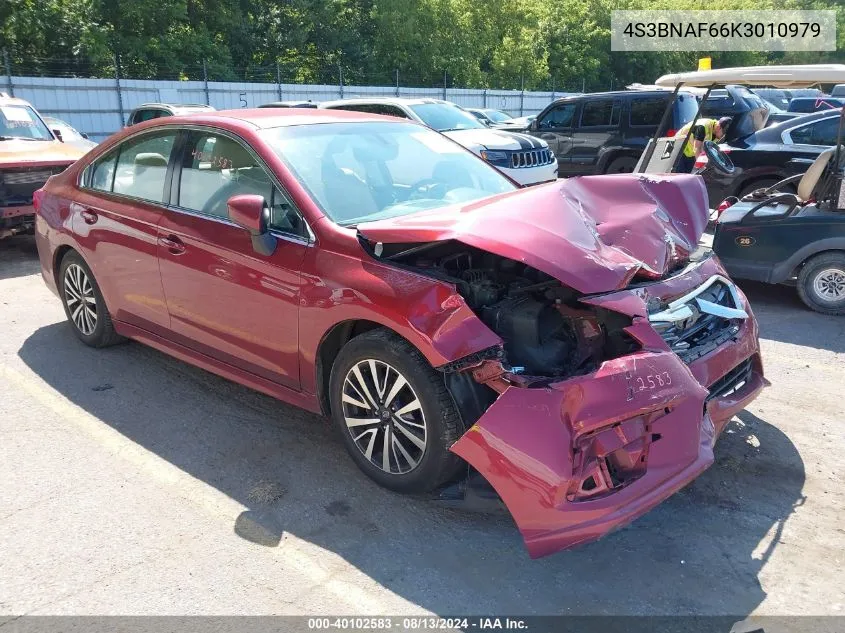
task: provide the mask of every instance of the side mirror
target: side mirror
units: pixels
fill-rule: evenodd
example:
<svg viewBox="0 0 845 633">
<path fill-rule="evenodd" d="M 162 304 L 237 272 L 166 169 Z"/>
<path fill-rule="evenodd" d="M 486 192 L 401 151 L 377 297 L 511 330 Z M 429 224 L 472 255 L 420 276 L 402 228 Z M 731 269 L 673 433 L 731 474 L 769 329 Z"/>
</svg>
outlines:
<svg viewBox="0 0 845 633">
<path fill-rule="evenodd" d="M 537 131 L 539 128 L 539 120 L 535 118 L 535 119 L 531 121 L 528 127 L 529 130 L 533 131 Z"/>
<path fill-rule="evenodd" d="M 52 131 L 55 136 L 60 142 L 64 142 L 63 139 L 61 131 L 58 129 L 52 129 Z"/>
<path fill-rule="evenodd" d="M 264 197 L 256 194 L 241 194 L 230 197 L 227 202 L 228 217 L 232 222 L 248 231 L 251 237 L 253 246 L 257 253 L 269 256 L 275 251 L 276 240 L 269 232 L 270 210 Z"/>
<path fill-rule="evenodd" d="M 83 132 L 84 133 L 81 133 L 82 138 L 88 140 L 89 138 L 88 134 Z"/>
</svg>

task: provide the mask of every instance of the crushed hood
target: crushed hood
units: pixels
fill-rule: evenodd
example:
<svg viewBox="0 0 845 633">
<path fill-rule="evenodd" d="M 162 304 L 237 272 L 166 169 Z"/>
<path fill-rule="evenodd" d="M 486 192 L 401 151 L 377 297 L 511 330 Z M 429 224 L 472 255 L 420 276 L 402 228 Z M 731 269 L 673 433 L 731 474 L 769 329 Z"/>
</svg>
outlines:
<svg viewBox="0 0 845 633">
<path fill-rule="evenodd" d="M 699 176 L 681 175 L 620 174 L 573 178 L 477 201 L 463 206 L 456 205 L 431 211 L 360 224 L 357 231 L 371 242 L 394 243 L 418 243 L 453 240 L 532 266 L 582 293 L 599 293 L 625 288 L 634 277 L 657 278 L 688 259 L 706 227 L 708 216 L 708 199 L 703 181 Z"/>
</svg>

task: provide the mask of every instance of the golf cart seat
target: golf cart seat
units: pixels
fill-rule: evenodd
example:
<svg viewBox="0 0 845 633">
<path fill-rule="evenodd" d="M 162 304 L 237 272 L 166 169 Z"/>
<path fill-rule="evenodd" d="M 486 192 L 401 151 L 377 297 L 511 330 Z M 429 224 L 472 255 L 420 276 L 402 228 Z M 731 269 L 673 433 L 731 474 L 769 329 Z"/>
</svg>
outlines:
<svg viewBox="0 0 845 633">
<path fill-rule="evenodd" d="M 738 221 L 746 217 L 782 216 L 787 215 L 811 215 L 819 211 L 815 206 L 807 203 L 814 199 L 826 170 L 835 153 L 835 147 L 822 151 L 804 174 L 800 174 L 784 179 L 769 187 L 756 190 L 742 198 L 741 202 L 726 209 L 720 217 L 720 222 L 727 223 Z M 797 182 L 797 193 L 781 191 L 783 187 Z"/>
</svg>

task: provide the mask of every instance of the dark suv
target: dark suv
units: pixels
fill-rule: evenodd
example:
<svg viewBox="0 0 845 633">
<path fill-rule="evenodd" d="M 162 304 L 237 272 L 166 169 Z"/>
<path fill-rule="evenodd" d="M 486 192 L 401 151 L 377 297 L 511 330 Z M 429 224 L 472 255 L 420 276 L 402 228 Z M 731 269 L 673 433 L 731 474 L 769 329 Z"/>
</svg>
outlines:
<svg viewBox="0 0 845 633">
<path fill-rule="evenodd" d="M 658 126 L 672 94 L 667 91 L 656 90 L 652 91 L 626 91 L 586 94 L 562 98 L 547 106 L 529 126 L 528 132 L 547 141 L 557 157 L 560 175 L 577 175 L 632 172 L 642 152 Z M 675 105 L 672 118 L 662 136 L 671 136 L 694 117 L 698 108 L 697 98 L 693 94 L 681 92 Z"/>
</svg>

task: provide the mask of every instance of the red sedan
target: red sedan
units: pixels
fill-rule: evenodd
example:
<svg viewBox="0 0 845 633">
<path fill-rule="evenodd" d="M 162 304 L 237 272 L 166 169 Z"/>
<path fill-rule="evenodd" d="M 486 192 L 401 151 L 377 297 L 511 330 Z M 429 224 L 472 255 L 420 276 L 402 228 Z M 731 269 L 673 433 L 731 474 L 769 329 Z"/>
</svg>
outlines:
<svg viewBox="0 0 845 633">
<path fill-rule="evenodd" d="M 592 540 L 638 517 L 697 476 L 713 462 L 712 444 L 729 419 L 764 387 L 756 324 L 747 302 L 713 255 L 693 253 L 707 221 L 707 195 L 700 177 L 619 175 L 577 178 L 525 190 L 444 136 L 409 121 L 342 111 L 264 109 L 177 116 L 133 126 L 111 137 L 36 193 L 36 236 L 44 281 L 60 296 L 73 332 L 86 344 L 99 348 L 130 338 L 288 402 L 331 417 L 351 457 L 368 477 L 393 490 L 412 493 L 461 489 L 467 480 L 486 479 L 511 512 L 533 557 Z"/>
</svg>

